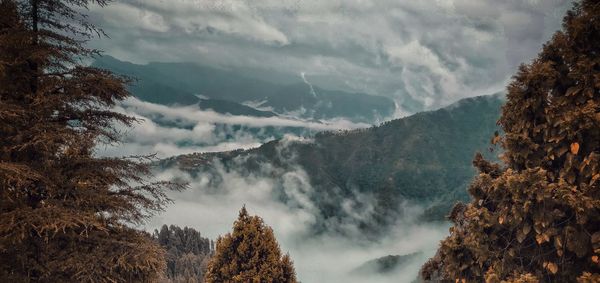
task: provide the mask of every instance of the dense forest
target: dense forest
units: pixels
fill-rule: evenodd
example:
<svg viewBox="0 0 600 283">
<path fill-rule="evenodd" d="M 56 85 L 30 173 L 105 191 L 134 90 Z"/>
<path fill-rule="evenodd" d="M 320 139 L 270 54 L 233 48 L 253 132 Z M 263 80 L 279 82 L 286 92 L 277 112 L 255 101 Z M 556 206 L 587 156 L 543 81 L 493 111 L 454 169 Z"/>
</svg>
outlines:
<svg viewBox="0 0 600 283">
<path fill-rule="evenodd" d="M 419 113 L 405 118 L 390 121 L 376 127 L 350 131 L 323 132 L 316 134 L 314 138 L 301 141 L 275 140 L 254 149 L 219 153 L 199 153 L 169 158 L 158 162 L 162 168 L 179 168 L 194 175 L 211 175 L 211 186 L 215 187 L 226 178 L 220 166 L 224 166 L 226 171 L 232 171 L 245 175 L 272 177 L 282 184 L 285 173 L 298 167 L 305 171 L 310 178 L 314 193 L 309 196 L 317 205 L 322 216 L 314 231 L 318 232 L 346 221 L 357 221 L 362 228 L 365 235 L 380 234 L 390 227 L 402 213 L 401 205 L 406 201 L 423 205 L 428 208 L 422 217 L 426 221 L 442 221 L 456 200 L 468 201 L 468 196 L 465 188 L 475 172 L 471 160 L 477 150 L 494 160 L 499 152 L 490 150 L 490 141 L 497 130 L 496 122 L 503 100 L 501 94 L 461 100 L 455 104 L 439 110 Z M 340 207 L 345 199 L 363 200 L 356 196 L 363 193 L 374 195 L 375 214 L 367 219 L 354 219 Z M 281 198 L 284 203 L 288 197 L 281 184 Z M 264 167 L 281 169 L 264 172 Z"/>
<path fill-rule="evenodd" d="M 217 243 L 202 236 L 197 230 L 187 227 L 181 228 L 174 225 L 163 225 L 160 229 L 155 230 L 151 237 L 166 251 L 165 258 L 167 267 L 165 273 L 157 280 L 162 283 L 189 283 L 212 282 L 271 282 L 292 283 L 296 282 L 296 276 L 292 261 L 288 255 L 283 255 L 270 227 L 258 216 L 250 216 L 244 206 L 233 226 L 233 231 L 217 239 Z"/>
<path fill-rule="evenodd" d="M 192 228 L 184 227 L 183 229 L 177 226 L 171 225 L 163 225 L 159 230 L 155 230 L 152 236 L 166 251 L 166 257 L 167 267 L 165 276 L 159 281 L 166 283 L 185 283 L 202 282 L 208 266 L 208 262 L 210 258 L 214 253 L 214 242 L 201 236 L 201 233 Z"/>
</svg>

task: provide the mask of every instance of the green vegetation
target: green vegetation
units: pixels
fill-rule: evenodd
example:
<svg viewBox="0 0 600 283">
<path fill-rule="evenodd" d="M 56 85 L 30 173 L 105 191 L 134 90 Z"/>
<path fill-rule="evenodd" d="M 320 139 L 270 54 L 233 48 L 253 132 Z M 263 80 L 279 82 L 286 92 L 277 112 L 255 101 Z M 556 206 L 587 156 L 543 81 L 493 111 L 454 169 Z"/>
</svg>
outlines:
<svg viewBox="0 0 600 283">
<path fill-rule="evenodd" d="M 240 150 L 231 152 L 186 155 L 160 161 L 163 167 L 177 166 L 193 173 L 214 173 L 216 183 L 220 178 L 212 165 L 215 159 L 223 163 L 227 170 L 240 170 L 242 174 L 260 176 L 264 165 L 268 164 L 281 169 L 279 174 L 301 168 L 308 174 L 313 190 L 309 196 L 317 206 L 324 222 L 318 224 L 317 231 L 325 229 L 326 222 L 340 222 L 350 217 L 340 206 L 347 199 L 355 200 L 365 205 L 375 205 L 374 217 L 367 219 L 354 219 L 366 234 L 382 232 L 382 228 L 395 221 L 402 212 L 401 205 L 403 201 L 422 204 L 430 208 L 424 217 L 429 220 L 442 220 L 454 202 L 468 199 L 466 188 L 474 173 L 470 158 L 478 151 L 488 152 L 489 142 L 497 129 L 496 122 L 503 101 L 500 95 L 465 99 L 449 107 L 435 111 L 422 113 L 385 123 L 377 127 L 352 131 L 326 132 L 317 134 L 312 142 L 287 142 L 283 140 L 269 142 L 258 148 L 245 151 Z M 361 194 L 372 196 L 372 200 L 356 199 Z M 281 178 L 281 174 L 267 177 Z M 282 191 L 282 201 L 287 200 Z M 498 153 L 487 153 L 492 156 Z"/>
<path fill-rule="evenodd" d="M 214 253 L 214 242 L 201 236 L 200 232 L 196 231 L 195 229 L 186 227 L 182 229 L 180 227 L 172 225 L 171 226 L 163 225 L 159 231 L 155 230 L 153 237 L 166 251 L 166 257 L 167 267 L 165 276 L 159 281 L 162 283 L 190 283 L 203 282 L 203 278 L 206 273 L 209 259 Z"/>
</svg>

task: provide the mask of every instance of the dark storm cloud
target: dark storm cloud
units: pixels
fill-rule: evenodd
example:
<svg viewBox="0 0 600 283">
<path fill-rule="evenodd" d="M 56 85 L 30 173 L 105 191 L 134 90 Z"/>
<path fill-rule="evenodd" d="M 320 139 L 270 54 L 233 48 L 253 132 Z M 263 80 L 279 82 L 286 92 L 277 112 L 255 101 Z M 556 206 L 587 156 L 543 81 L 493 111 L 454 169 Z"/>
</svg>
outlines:
<svg viewBox="0 0 600 283">
<path fill-rule="evenodd" d="M 409 112 L 443 106 L 460 98 L 501 91 L 518 64 L 534 56 L 542 45 L 560 25 L 562 14 L 571 4 L 566 0 L 504 0 L 436 0 L 418 1 L 356 0 L 309 1 L 305 0 L 125 0 L 116 2 L 104 9 L 92 8 L 92 19 L 106 30 L 112 39 L 95 40 L 92 44 L 121 59 L 142 63 L 152 61 L 189 61 L 232 68 L 273 71 L 299 78 L 304 71 L 308 80 L 319 85 L 347 90 L 360 91 L 392 97 Z"/>
</svg>

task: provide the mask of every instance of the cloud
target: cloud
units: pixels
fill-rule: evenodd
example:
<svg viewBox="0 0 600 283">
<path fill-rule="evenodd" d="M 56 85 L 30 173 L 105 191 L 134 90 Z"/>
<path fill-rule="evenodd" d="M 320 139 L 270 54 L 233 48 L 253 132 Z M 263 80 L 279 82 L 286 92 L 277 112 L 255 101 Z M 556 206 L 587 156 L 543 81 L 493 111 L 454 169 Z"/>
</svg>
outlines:
<svg viewBox="0 0 600 283">
<path fill-rule="evenodd" d="M 91 11 L 110 26 L 119 26 L 153 32 L 171 32 L 193 37 L 200 36 L 205 33 L 219 33 L 234 37 L 257 41 L 268 44 L 284 45 L 290 43 L 283 33 L 267 23 L 247 5 L 239 1 L 224 0 L 218 1 L 192 1 L 188 0 L 166 1 L 155 0 L 147 1 L 132 0 L 118 2 L 103 10 L 95 5 Z"/>
<path fill-rule="evenodd" d="M 158 173 L 157 178 L 164 180 L 171 180 L 175 178 L 188 181 L 192 187 L 186 191 L 170 194 L 175 201 L 164 213 L 153 218 L 145 227 L 148 231 L 158 228 L 165 223 L 193 227 L 201 231 L 204 236 L 212 239 L 229 232 L 240 208 L 245 205 L 249 212 L 260 216 L 272 227 L 284 252 L 289 252 L 295 264 L 299 279 L 303 282 L 410 282 L 416 278 L 419 268 L 435 251 L 438 243 L 447 233 L 448 224 L 426 224 L 415 221 L 422 212 L 421 207 L 405 204 L 402 209 L 406 212 L 397 221 L 394 228 L 376 241 L 365 241 L 357 226 L 358 222 L 350 219 L 364 220 L 370 217 L 372 209 L 368 204 L 373 202 L 367 197 L 357 195 L 344 199 L 342 206 L 350 218 L 342 223 L 330 223 L 343 226 L 344 233 L 313 234 L 311 227 L 324 219 L 311 197 L 316 193 L 310 185 L 310 180 L 306 173 L 290 161 L 290 169 L 282 172 L 268 164 L 260 164 L 262 172 L 253 174 L 243 174 L 238 167 L 227 168 L 217 162 L 210 167 L 216 170 L 211 173 L 202 172 L 194 177 L 187 173 L 171 168 Z M 358 277 L 350 272 L 370 260 L 389 255 L 404 255 L 417 252 L 422 253 L 412 261 L 390 274 L 382 275 L 367 273 Z M 285 196 L 286 202 L 279 197 L 282 192 Z M 291 140 L 288 142 L 310 142 Z"/>
<path fill-rule="evenodd" d="M 545 40 L 560 27 L 561 17 L 570 4 L 567 0 L 534 1 L 526 0 L 492 1 L 444 0 L 410 1 L 339 0 L 327 1 L 305 0 L 265 0 L 261 1 L 213 0 L 122 0 L 105 9 L 91 9 L 91 20 L 104 28 L 112 38 L 95 40 L 91 44 L 118 58 L 140 63 L 151 61 L 181 61 L 248 70 L 260 70 L 270 74 L 287 75 L 299 80 L 299 74 L 305 73 L 312 84 L 324 87 L 363 92 L 392 97 L 408 112 L 438 108 L 465 97 L 493 93 L 502 90 L 520 62 L 527 61 L 535 55 Z M 277 77 L 266 74 L 261 78 Z"/>
<path fill-rule="evenodd" d="M 213 239 L 230 231 L 238 211 L 244 204 L 251 213 L 262 216 L 268 225 L 272 226 L 284 252 L 289 252 L 294 260 L 299 277 L 304 282 L 363 282 L 365 277 L 371 282 L 388 282 L 409 281 L 415 278 L 419 267 L 434 252 L 438 242 L 446 233 L 447 225 L 420 224 L 415 221 L 422 212 L 421 208 L 407 204 L 400 205 L 403 215 L 384 237 L 374 240 L 363 235 L 358 223 L 371 221 L 376 213 L 373 196 L 367 193 L 345 194 L 345 198 L 325 200 L 334 195 L 323 195 L 312 187 L 310 177 L 296 162 L 297 155 L 288 148 L 294 144 L 315 142 L 310 138 L 284 134 L 274 152 L 289 164 L 285 166 L 275 166 L 269 163 L 259 163 L 257 171 L 248 172 L 242 165 L 248 156 L 237 157 L 232 164 L 225 165 L 215 161 L 206 172 L 189 173 L 173 168 L 158 168 L 155 177 L 159 180 L 184 180 L 190 184 L 190 188 L 182 192 L 171 192 L 170 197 L 175 201 L 164 212 L 151 219 L 143 228 L 153 230 L 164 224 L 195 227 L 206 237 Z M 124 144 L 113 147 L 97 148 L 98 153 L 105 156 L 158 153 L 159 157 L 197 152 L 218 151 L 254 147 L 264 142 L 262 138 L 244 131 L 236 132 L 217 124 L 231 125 L 243 121 L 249 126 L 282 125 L 297 125 L 305 127 L 340 127 L 327 123 L 321 124 L 286 118 L 264 120 L 252 117 L 224 115 L 191 107 L 168 107 L 129 99 L 113 110 L 143 119 L 140 124 L 126 132 Z M 363 278 L 355 278 L 351 271 L 369 260 L 391 254 L 408 254 L 416 251 L 424 252 L 421 256 L 395 272 L 385 276 L 365 273 Z M 325 218 L 316 200 L 340 204 L 339 217 Z M 314 227 L 325 228 L 325 233 L 314 235 Z"/>
<path fill-rule="evenodd" d="M 104 156 L 115 156 L 156 154 L 160 158 L 197 152 L 215 152 L 254 148 L 266 142 L 276 138 L 274 134 L 286 133 L 285 128 L 297 128 L 309 132 L 364 128 L 371 125 L 360 123 L 355 123 L 342 119 L 325 120 L 320 122 L 308 121 L 290 117 L 257 117 L 222 114 L 209 110 L 202 110 L 195 106 L 172 107 L 140 101 L 136 98 L 129 98 L 121 103 L 113 110 L 137 118 L 140 122 L 130 128 L 118 127 L 123 134 L 123 143 L 109 146 L 103 145 L 97 148 L 97 154 Z M 284 135 L 284 139 L 304 139 L 290 135 Z M 266 129 L 275 128 L 270 132 Z"/>
<path fill-rule="evenodd" d="M 154 32 L 158 33 L 163 32 L 167 32 L 171 29 L 161 14 L 148 10 L 139 8 L 123 3 L 118 2 L 111 5 L 106 6 L 102 12 L 98 11 L 99 7 L 93 6 L 92 12 L 97 11 L 99 16 L 102 16 L 102 20 L 111 26 L 116 26 L 120 25 L 143 32 Z"/>
<path fill-rule="evenodd" d="M 122 103 L 122 106 L 143 115 L 153 116 L 158 115 L 173 120 L 182 120 L 195 123 L 216 123 L 232 125 L 242 125 L 254 127 L 266 127 L 270 126 L 281 127 L 295 127 L 306 128 L 316 130 L 327 130 L 350 129 L 369 127 L 369 124 L 361 123 L 356 123 L 343 119 L 322 120 L 322 122 L 313 122 L 302 120 L 297 118 L 276 116 L 270 117 L 258 117 L 222 114 L 208 110 L 202 110 L 195 106 L 172 107 L 141 101 L 135 98 L 129 98 Z"/>
</svg>

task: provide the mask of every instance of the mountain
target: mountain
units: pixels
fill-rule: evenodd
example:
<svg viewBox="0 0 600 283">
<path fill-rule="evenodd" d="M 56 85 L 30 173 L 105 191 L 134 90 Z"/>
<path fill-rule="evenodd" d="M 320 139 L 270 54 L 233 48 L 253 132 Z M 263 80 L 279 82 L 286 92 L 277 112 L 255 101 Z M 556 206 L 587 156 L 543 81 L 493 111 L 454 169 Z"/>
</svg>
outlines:
<svg viewBox="0 0 600 283">
<path fill-rule="evenodd" d="M 418 252 L 405 255 L 390 255 L 374 259 L 368 261 L 356 268 L 351 271 L 351 274 L 359 276 L 367 276 L 375 273 L 380 274 L 390 273 L 396 270 L 403 265 L 410 262 L 415 260 L 415 258 L 420 256 L 423 254 Z"/>
<path fill-rule="evenodd" d="M 214 99 L 200 99 L 198 102 L 199 108 L 203 110 L 212 110 L 218 113 L 228 114 L 233 115 L 250 116 L 257 117 L 273 117 L 278 115 L 271 111 L 263 111 L 244 105 L 224 100 Z"/>
<path fill-rule="evenodd" d="M 370 123 L 381 120 L 392 115 L 395 109 L 394 103 L 390 98 L 359 93 L 349 93 L 341 91 L 324 89 L 304 82 L 298 83 L 278 84 L 247 76 L 242 72 L 205 66 L 189 63 L 152 63 L 141 65 L 121 61 L 109 56 L 104 56 L 96 59 L 92 65 L 96 67 L 107 69 L 119 74 L 133 77 L 137 79 L 130 91 L 137 97 L 144 101 L 166 105 L 191 105 L 200 102 L 202 96 L 207 99 L 201 104 L 211 104 L 214 110 L 221 113 L 230 113 L 239 112 L 262 117 L 270 111 L 259 111 L 266 109 L 279 114 L 292 114 L 299 118 L 320 119 L 344 118 L 357 122 L 365 122 Z M 256 108 L 245 105 L 250 103 L 259 108 L 252 111 L 248 108 Z"/>
<path fill-rule="evenodd" d="M 475 173 L 472 163 L 473 155 L 479 151 L 492 160 L 498 152 L 489 152 L 490 139 L 498 129 L 496 123 L 503 100 L 502 94 L 464 99 L 448 107 L 434 111 L 419 113 L 408 117 L 387 122 L 375 127 L 351 131 L 322 132 L 309 139 L 283 139 L 271 141 L 255 149 L 216 153 L 199 153 L 180 156 L 162 160 L 160 164 L 163 168 L 179 168 L 194 174 L 209 174 L 216 185 L 223 179 L 223 170 L 230 172 L 234 171 L 243 176 L 265 176 L 281 183 L 281 189 L 278 196 L 282 202 L 296 204 L 294 194 L 287 192 L 284 182 L 285 173 L 301 169 L 309 177 L 312 190 L 304 192 L 316 208 L 322 221 L 315 227 L 316 231 L 332 230 L 351 220 L 363 231 L 378 231 L 392 223 L 401 215 L 405 204 L 417 204 L 427 208 L 422 217 L 427 220 L 442 220 L 455 201 L 468 199 L 466 188 Z"/>
</svg>

